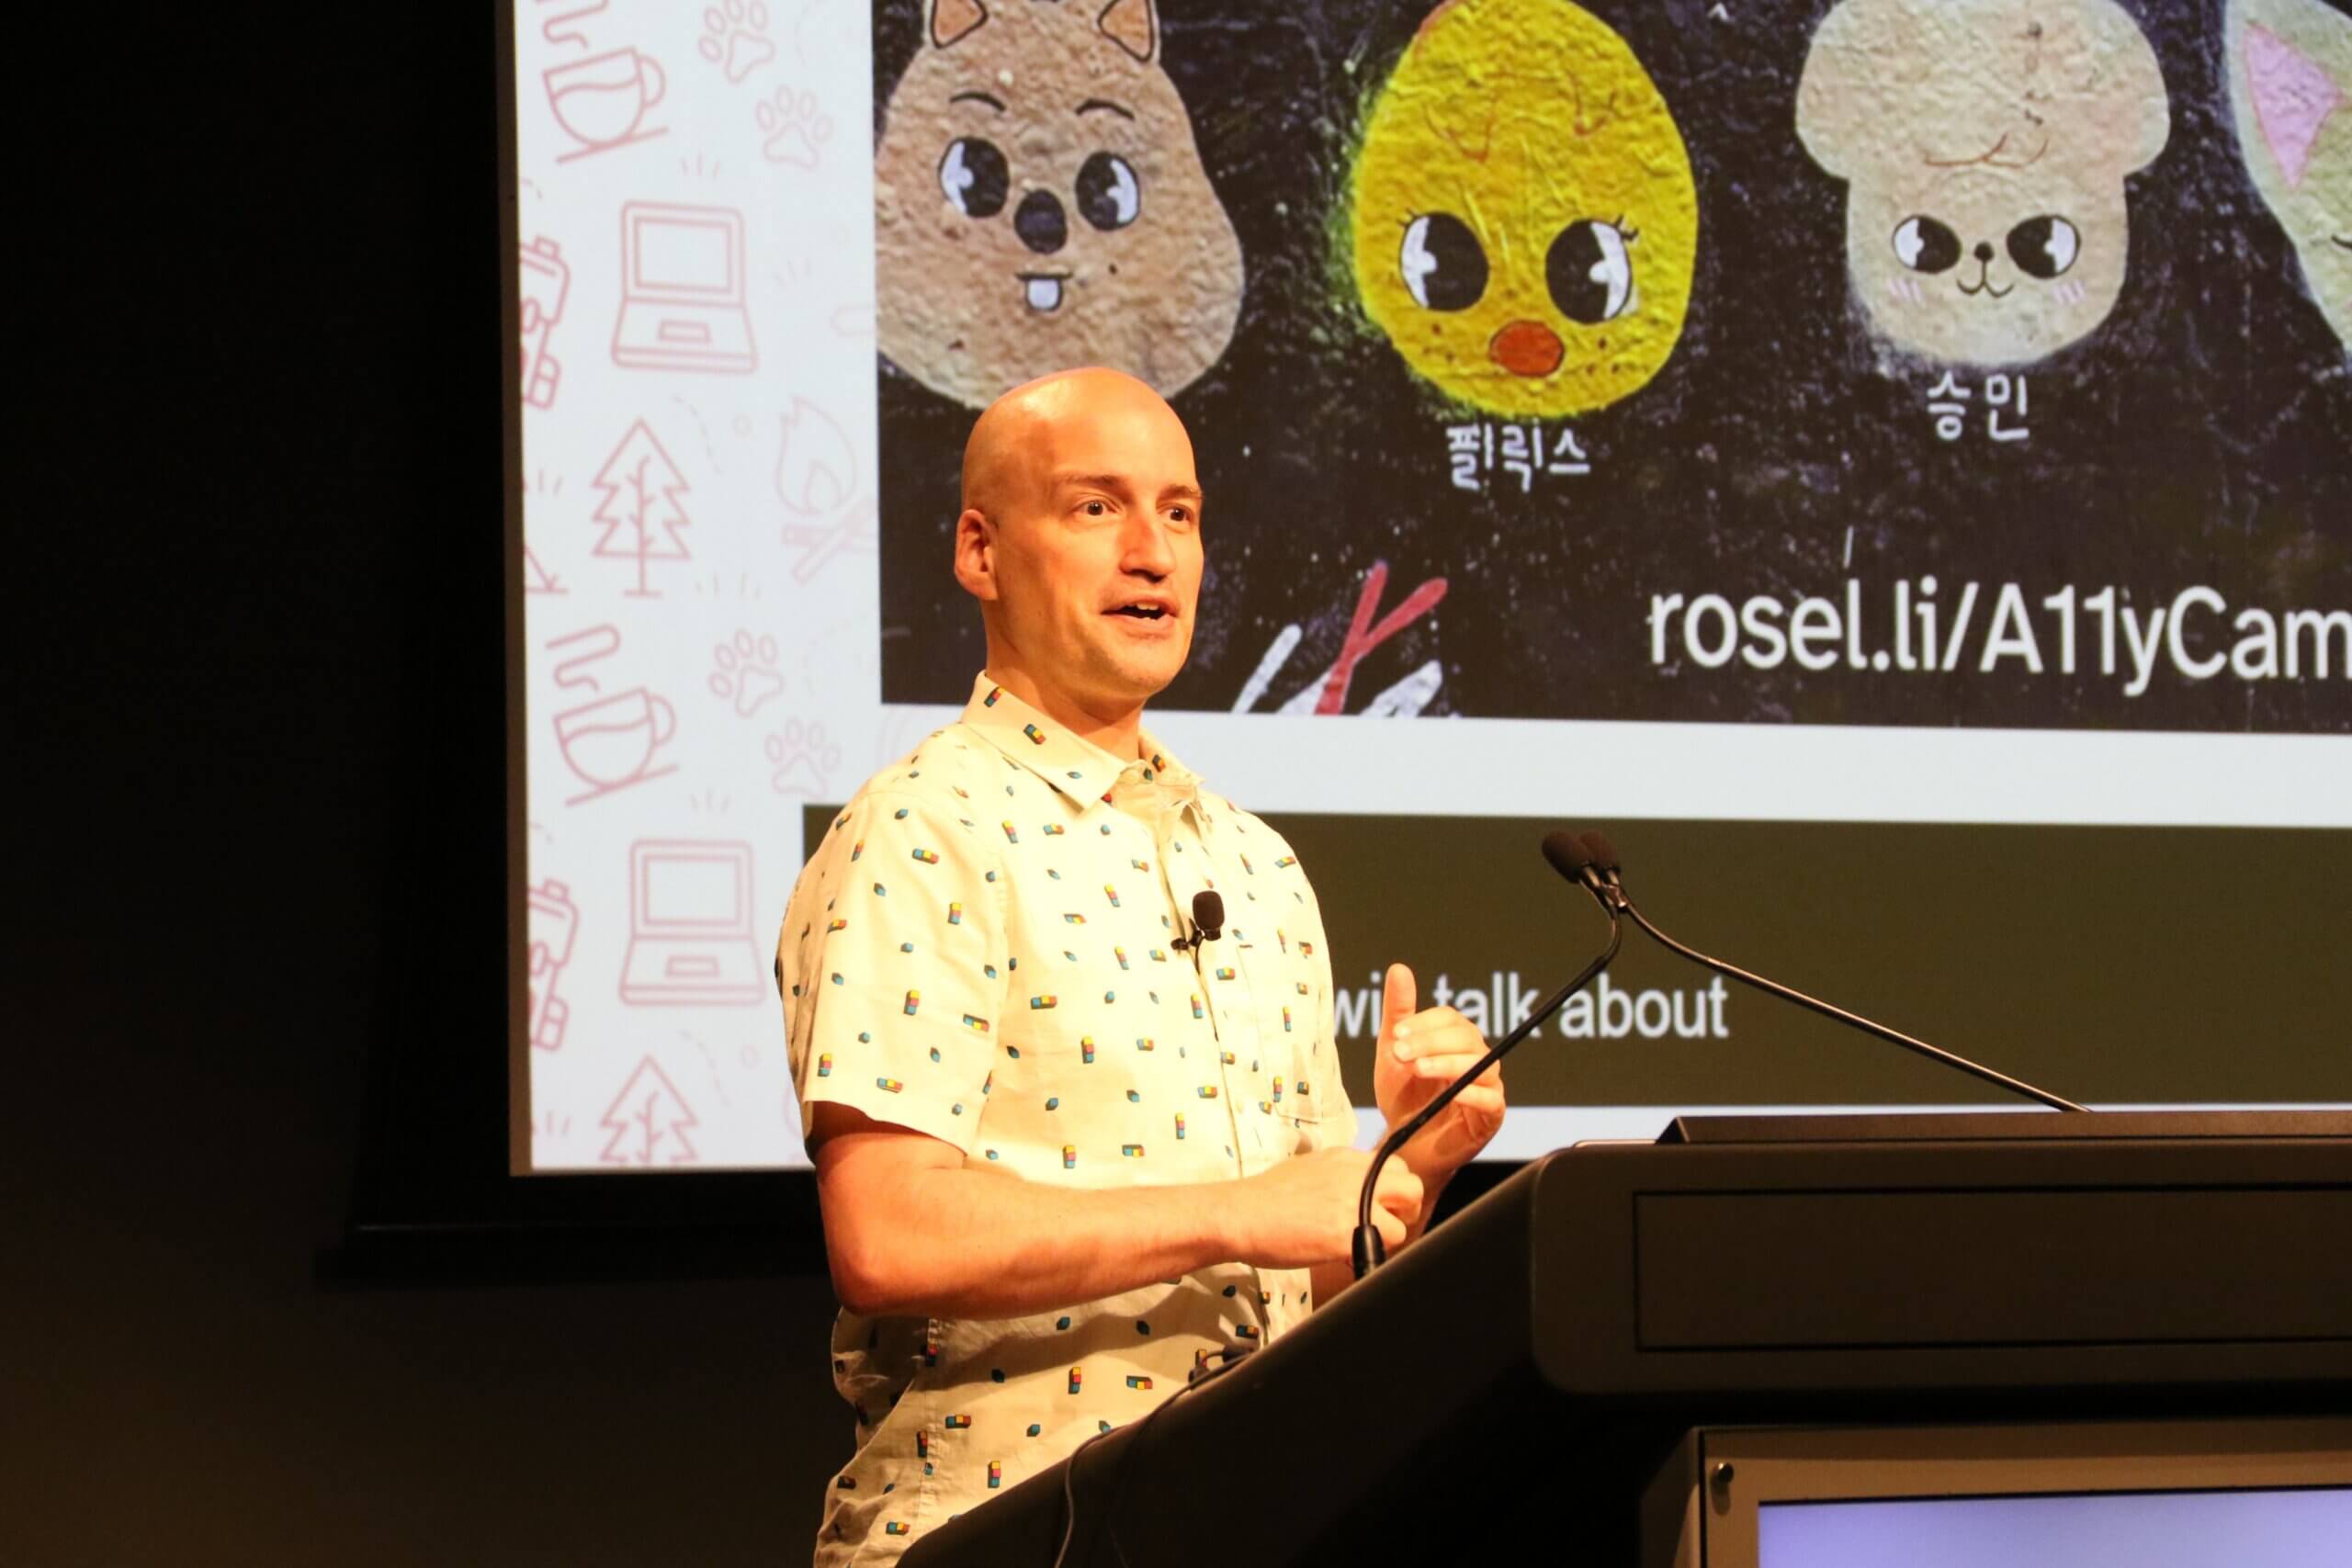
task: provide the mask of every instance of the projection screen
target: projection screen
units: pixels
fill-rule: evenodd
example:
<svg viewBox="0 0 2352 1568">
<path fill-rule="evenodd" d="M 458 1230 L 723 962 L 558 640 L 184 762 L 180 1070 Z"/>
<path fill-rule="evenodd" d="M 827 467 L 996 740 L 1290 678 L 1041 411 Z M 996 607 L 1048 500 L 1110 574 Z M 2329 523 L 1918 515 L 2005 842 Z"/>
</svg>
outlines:
<svg viewBox="0 0 2352 1568">
<path fill-rule="evenodd" d="M 524 759 L 511 1114 L 518 1173 L 805 1165 L 771 961 L 790 886 L 833 807 L 959 710 L 984 660 L 977 611 L 948 573 L 962 442 L 979 406 L 1026 377 L 1080 363 L 1129 369 L 1168 395 L 1196 445 L 1208 564 L 1190 664 L 1146 722 L 1214 787 L 1278 825 L 1315 878 L 1337 956 L 1337 1024 L 1352 1100 L 1366 1107 L 1381 966 L 1411 963 L 1423 990 L 1498 1035 L 1597 947 L 1600 919 L 1534 852 L 1555 825 L 1606 828 L 1645 909 L 1680 938 L 2095 1106 L 2352 1103 L 2345 903 L 2352 840 L 2352 18 L 2323 0 L 2064 1 L 2028 37 L 1985 3 L 1458 0 L 1441 6 L 1213 0 L 517 0 L 512 17 L 514 395 L 521 435 L 510 509 L 515 749 Z M 1642 946 L 1512 1056 L 1507 1159 L 1589 1136 L 1647 1136 L 1680 1110 L 2018 1103 Z"/>
</svg>

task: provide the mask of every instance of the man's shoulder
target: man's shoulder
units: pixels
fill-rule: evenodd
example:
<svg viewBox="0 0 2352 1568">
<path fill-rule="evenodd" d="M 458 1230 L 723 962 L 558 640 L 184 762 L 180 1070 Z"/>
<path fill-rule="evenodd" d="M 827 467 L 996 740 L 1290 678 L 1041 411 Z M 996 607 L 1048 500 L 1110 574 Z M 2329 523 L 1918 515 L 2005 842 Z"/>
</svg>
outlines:
<svg viewBox="0 0 2352 1568">
<path fill-rule="evenodd" d="M 846 864 L 909 836 L 925 852 L 944 850 L 948 842 L 977 844 L 981 863 L 993 865 L 993 846 L 978 831 L 977 804 L 990 792 L 1001 792 L 1006 760 L 985 740 L 958 721 L 933 732 L 907 753 L 875 773 L 846 800 L 825 828 L 821 839 L 810 846 L 793 897 L 796 908 L 802 899 L 827 896 L 827 882 L 840 875 Z"/>
<path fill-rule="evenodd" d="M 1233 826 L 1238 833 L 1288 850 L 1288 840 L 1267 819 L 1239 805 L 1227 796 L 1204 784 L 1199 790 L 1202 799 L 1218 818 Z"/>
<path fill-rule="evenodd" d="M 944 807 L 967 807 L 983 786 L 995 787 L 1010 764 L 996 749 L 960 719 L 932 732 L 910 751 L 868 777 L 844 806 L 845 815 L 886 799 L 903 804 L 922 804 Z"/>
<path fill-rule="evenodd" d="M 855 858 L 868 831 L 917 823 L 973 829 L 977 804 L 989 791 L 1001 791 L 1005 761 L 986 740 L 957 721 L 932 733 L 907 753 L 875 773 L 847 799 L 825 829 L 822 841 L 808 851 L 809 871 L 844 852 Z"/>
<path fill-rule="evenodd" d="M 1253 871 L 1261 867 L 1285 871 L 1299 867 L 1297 852 L 1283 832 L 1265 818 L 1204 785 L 1200 790 L 1203 800 L 1222 822 L 1230 827 Z"/>
</svg>

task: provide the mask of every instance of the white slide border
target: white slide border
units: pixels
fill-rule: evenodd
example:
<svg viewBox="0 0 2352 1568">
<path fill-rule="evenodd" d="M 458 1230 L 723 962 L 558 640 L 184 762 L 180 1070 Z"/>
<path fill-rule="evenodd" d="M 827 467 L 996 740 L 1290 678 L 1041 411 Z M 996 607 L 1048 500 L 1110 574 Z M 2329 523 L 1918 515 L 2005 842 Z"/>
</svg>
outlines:
<svg viewBox="0 0 2352 1568">
<path fill-rule="evenodd" d="M 1146 724 L 1219 792 L 1259 812 L 1497 817 L 2327 829 L 2352 828 L 2352 736 L 1453 717 L 1416 720 L 1407 728 L 1373 719 L 1148 710 Z M 891 704 L 886 710 L 916 734 L 954 721 L 957 707 Z"/>
<path fill-rule="evenodd" d="M 1406 730 L 1374 722 L 1170 711 L 1147 721 L 1221 792 L 1262 810 L 1550 818 L 1558 815 L 1647 818 L 2293 828 L 2352 828 L 2352 736 L 1466 718 L 1423 721 Z M 1297 728 L 1294 734 L 1267 735 L 1267 722 Z"/>
</svg>

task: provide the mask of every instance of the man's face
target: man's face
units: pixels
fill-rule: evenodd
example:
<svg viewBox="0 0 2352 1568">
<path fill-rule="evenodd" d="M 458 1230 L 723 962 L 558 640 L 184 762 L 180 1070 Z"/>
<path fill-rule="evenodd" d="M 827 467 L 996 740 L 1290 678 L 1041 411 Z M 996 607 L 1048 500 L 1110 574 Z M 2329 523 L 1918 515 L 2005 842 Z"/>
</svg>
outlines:
<svg viewBox="0 0 2352 1568">
<path fill-rule="evenodd" d="M 1201 500 L 1190 440 L 1171 410 L 1143 386 L 1105 379 L 1075 386 L 1024 430 L 992 523 L 996 632 L 1007 656 L 1033 681 L 1102 717 L 1131 711 L 1169 684 L 1182 667 L 1192 638 L 1204 558 L 1200 523 Z"/>
</svg>

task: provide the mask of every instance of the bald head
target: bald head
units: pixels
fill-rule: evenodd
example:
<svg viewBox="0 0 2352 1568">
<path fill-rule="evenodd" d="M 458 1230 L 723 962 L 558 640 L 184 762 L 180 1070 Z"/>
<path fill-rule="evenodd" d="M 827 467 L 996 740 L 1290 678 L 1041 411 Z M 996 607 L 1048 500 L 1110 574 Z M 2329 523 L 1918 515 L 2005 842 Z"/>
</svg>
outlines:
<svg viewBox="0 0 2352 1568">
<path fill-rule="evenodd" d="M 1142 703 L 1176 677 L 1189 649 L 1204 561 L 1200 518 L 1202 498 L 1190 439 L 1173 409 L 1146 383 L 1116 371 L 1090 367 L 1041 378 L 1004 393 L 979 416 L 967 441 L 963 464 L 963 509 L 956 524 L 956 574 L 978 602 L 988 641 L 989 675 L 1024 699 L 1122 755 L 1131 755 Z"/>
<path fill-rule="evenodd" d="M 1146 383 L 1123 372 L 1102 367 L 1084 367 L 1057 372 L 1028 381 L 1003 393 L 981 413 L 968 436 L 962 465 L 962 507 L 997 517 L 1035 493 L 1050 479 L 1056 431 L 1079 418 L 1097 413 L 1137 412 L 1163 417 L 1182 428 L 1171 407 Z"/>
</svg>

